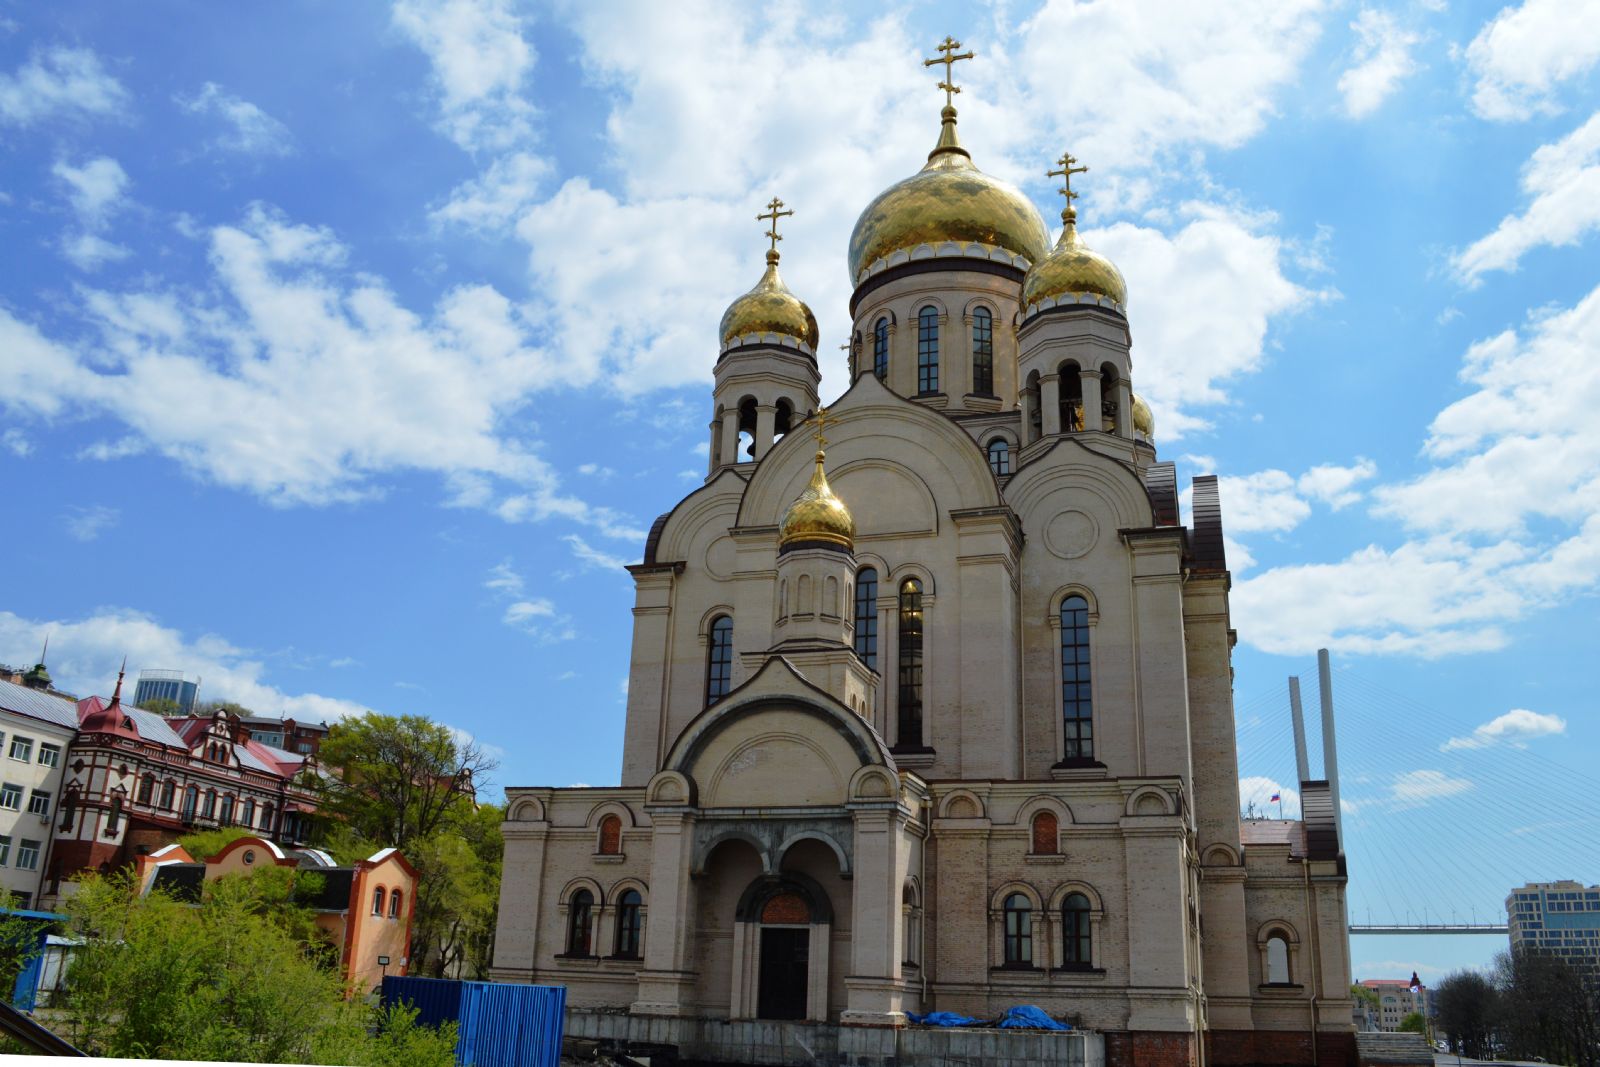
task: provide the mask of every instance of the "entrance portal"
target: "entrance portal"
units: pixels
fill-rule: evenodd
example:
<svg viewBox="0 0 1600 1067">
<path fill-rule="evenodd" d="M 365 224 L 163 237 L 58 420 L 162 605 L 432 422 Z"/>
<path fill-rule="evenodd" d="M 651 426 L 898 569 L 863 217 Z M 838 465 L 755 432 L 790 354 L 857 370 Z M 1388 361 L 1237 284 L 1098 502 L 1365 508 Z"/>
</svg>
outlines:
<svg viewBox="0 0 1600 1067">
<path fill-rule="evenodd" d="M 760 1018 L 778 1020 L 800 1020 L 806 1017 L 808 986 L 810 929 L 805 927 L 763 927 L 761 931 L 759 980 L 757 1013 Z"/>
</svg>

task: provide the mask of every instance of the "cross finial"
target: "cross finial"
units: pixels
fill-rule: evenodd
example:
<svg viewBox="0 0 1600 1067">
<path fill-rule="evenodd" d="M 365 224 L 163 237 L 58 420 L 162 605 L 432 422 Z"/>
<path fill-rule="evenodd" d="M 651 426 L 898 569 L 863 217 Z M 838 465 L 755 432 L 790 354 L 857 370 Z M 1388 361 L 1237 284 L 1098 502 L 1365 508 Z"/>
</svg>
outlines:
<svg viewBox="0 0 1600 1067">
<path fill-rule="evenodd" d="M 782 236 L 777 232 L 778 218 L 794 215 L 793 210 L 781 210 L 784 206 L 784 202 L 775 196 L 767 206 L 767 211 L 755 217 L 760 221 L 770 221 L 771 228 L 764 234 L 770 238 L 769 253 L 776 253 L 776 243 L 782 240 Z"/>
<path fill-rule="evenodd" d="M 956 50 L 961 47 L 961 43 L 949 35 L 935 49 L 943 54 L 938 57 L 924 60 L 925 67 L 941 64 L 945 66 L 946 72 L 938 87 L 946 91 L 947 95 L 946 107 L 953 107 L 953 95 L 962 90 L 954 84 L 952 75 L 954 62 L 976 58 L 973 51 L 958 54 Z"/>
<path fill-rule="evenodd" d="M 819 452 L 823 450 L 827 443 L 825 432 L 828 425 L 835 424 L 839 421 L 835 418 L 831 418 L 826 406 L 820 406 L 816 411 L 814 416 L 816 423 L 816 439 Z"/>
<path fill-rule="evenodd" d="M 1047 171 L 1047 177 L 1061 176 L 1063 180 L 1063 188 L 1057 191 L 1067 199 L 1067 208 L 1071 209 L 1071 201 L 1078 198 L 1079 194 L 1071 190 L 1070 181 L 1072 175 L 1087 172 L 1088 166 L 1074 167 L 1074 163 L 1079 161 L 1069 153 L 1064 153 L 1062 157 L 1056 161 L 1062 169 Z"/>
</svg>

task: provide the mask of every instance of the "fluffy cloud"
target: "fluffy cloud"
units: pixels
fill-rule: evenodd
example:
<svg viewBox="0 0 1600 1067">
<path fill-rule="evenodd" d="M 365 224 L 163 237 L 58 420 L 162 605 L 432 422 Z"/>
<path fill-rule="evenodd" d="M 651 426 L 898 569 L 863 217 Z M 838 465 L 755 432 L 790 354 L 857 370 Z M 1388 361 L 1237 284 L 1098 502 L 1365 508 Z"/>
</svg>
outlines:
<svg viewBox="0 0 1600 1067">
<path fill-rule="evenodd" d="M 328 721 L 369 711 L 363 704 L 314 693 L 289 693 L 265 681 L 266 667 L 260 656 L 213 633 L 191 638 L 143 613 L 122 609 L 104 609 L 91 616 L 73 620 L 30 620 L 0 610 L 0 659 L 12 663 L 34 663 L 46 634 L 51 639 L 50 668 L 58 686 L 81 695 L 110 695 L 120 661 L 126 656 L 131 677 L 142 669 L 179 669 L 203 679 L 203 698 L 235 701 L 266 715 L 282 714 L 309 721 Z"/>
<path fill-rule="evenodd" d="M 287 127 L 254 104 L 226 92 L 216 82 L 207 82 L 194 97 L 176 97 L 177 104 L 190 113 L 218 118 L 226 124 L 227 130 L 214 139 L 213 143 L 219 148 L 255 155 L 287 155 L 293 152 L 293 139 Z"/>
<path fill-rule="evenodd" d="M 96 540 L 101 534 L 115 526 L 120 520 L 120 513 L 118 509 L 102 505 L 94 505 L 83 507 L 71 507 L 61 521 L 68 534 L 76 540 L 87 543 Z"/>
<path fill-rule="evenodd" d="M 98 56 L 91 50 L 59 46 L 34 50 L 26 63 L 13 73 L 0 75 L 0 123 L 25 126 L 48 119 L 115 114 L 127 104 L 128 95 L 117 79 L 105 70 Z"/>
<path fill-rule="evenodd" d="M 560 613 L 553 601 L 545 597 L 527 595 L 525 579 L 514 569 L 508 560 L 491 568 L 483 584 L 503 604 L 502 621 L 505 625 L 529 634 L 543 643 L 552 643 L 571 639 L 577 635 L 569 617 Z"/>
<path fill-rule="evenodd" d="M 1472 97 L 1472 109 L 1483 118 L 1501 121 L 1526 119 L 1535 114 L 1558 110 L 1554 92 L 1563 84 L 1585 75 L 1600 59 L 1600 0 L 1528 0 L 1519 6 L 1504 8 L 1480 31 L 1465 51 L 1468 69 L 1475 81 Z"/>
<path fill-rule="evenodd" d="M 1352 65 L 1340 76 L 1337 86 L 1344 98 L 1345 111 L 1351 118 L 1362 118 L 1376 110 L 1404 79 L 1418 69 L 1411 50 L 1422 40 L 1421 35 L 1403 28 L 1394 14 L 1363 6 L 1351 27 L 1357 38 Z"/>
<path fill-rule="evenodd" d="M 552 167 L 546 160 L 525 152 L 518 152 L 495 160 L 481 175 L 456 187 L 442 203 L 429 213 L 435 223 L 458 225 L 477 230 L 496 230 L 512 222 L 521 211 L 536 200 Z"/>
<path fill-rule="evenodd" d="M 1300 797 L 1296 789 L 1283 786 L 1271 777 L 1252 776 L 1239 779 L 1239 786 L 1241 810 L 1248 810 L 1251 804 L 1260 814 L 1276 817 L 1279 813 L 1279 804 L 1271 799 L 1275 794 L 1282 796 L 1282 817 L 1297 820 L 1300 816 Z"/>
<path fill-rule="evenodd" d="M 1410 807 L 1419 806 L 1433 800 L 1459 795 L 1472 789 L 1474 785 L 1470 780 L 1452 777 L 1438 770 L 1420 769 L 1397 775 L 1390 785 L 1390 799 L 1398 807 Z"/>
<path fill-rule="evenodd" d="M 1441 751 L 1484 748 L 1503 743 L 1523 748 L 1528 739 L 1565 734 L 1567 723 L 1560 715 L 1536 713 L 1526 709 L 1513 709 L 1475 728 L 1470 736 L 1449 738 L 1441 747 Z"/>
<path fill-rule="evenodd" d="M 1573 245 L 1600 226 L 1600 112 L 1595 113 L 1588 121 L 1561 140 L 1538 148 L 1523 169 L 1520 186 L 1532 201 L 1521 215 L 1507 215 L 1494 230 L 1452 257 L 1452 266 L 1463 280 L 1474 284 L 1489 270 L 1514 270 L 1523 255 L 1536 247 Z"/>
<path fill-rule="evenodd" d="M 379 475 L 408 469 L 442 475 L 458 504 L 482 507 L 519 522 L 561 516 L 621 537 L 644 536 L 628 518 L 563 494 L 556 473 L 515 433 L 510 420 L 548 378 L 545 352 L 531 343 L 522 311 L 492 288 L 474 285 L 447 292 L 426 316 L 403 307 L 381 280 L 347 270 L 345 249 L 329 231 L 296 224 L 259 205 L 237 226 L 218 226 L 208 236 L 213 285 L 201 290 L 87 291 L 84 312 L 99 334 L 79 349 L 51 340 L 31 325 L 0 309 L 0 407 L 47 417 L 112 414 L 143 442 L 204 478 L 283 504 L 317 504 L 361 498 L 380 491 Z"/>
<path fill-rule="evenodd" d="M 1335 510 L 1339 510 L 1361 499 L 1361 493 L 1355 489 L 1356 485 L 1374 477 L 1377 472 L 1376 464 L 1362 456 L 1353 466 L 1346 467 L 1330 464 L 1319 465 L 1310 469 L 1297 480 L 1297 488 L 1303 495 L 1326 503 Z"/>
<path fill-rule="evenodd" d="M 52 167 L 52 172 L 67 188 L 69 197 L 77 214 L 85 225 L 101 225 L 123 202 L 129 181 L 125 171 L 116 160 L 106 157 L 98 157 L 76 168 L 60 160 Z"/>
<path fill-rule="evenodd" d="M 444 0 L 440 3 L 402 0 L 393 9 L 393 24 L 429 57 L 439 97 L 441 131 L 466 150 L 502 151 L 530 137 L 534 107 L 521 95 L 536 60 L 535 52 L 522 34 L 522 24 L 508 0 Z"/>
</svg>

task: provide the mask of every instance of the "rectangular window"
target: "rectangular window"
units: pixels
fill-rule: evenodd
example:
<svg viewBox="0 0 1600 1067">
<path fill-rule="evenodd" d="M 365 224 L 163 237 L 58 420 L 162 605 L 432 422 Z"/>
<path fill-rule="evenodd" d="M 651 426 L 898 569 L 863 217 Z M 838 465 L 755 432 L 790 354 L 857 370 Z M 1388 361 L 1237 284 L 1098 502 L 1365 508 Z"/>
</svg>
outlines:
<svg viewBox="0 0 1600 1067">
<path fill-rule="evenodd" d="M 897 703 L 898 746 L 916 748 L 923 747 L 923 708 L 922 693 L 923 671 L 923 623 L 922 586 L 917 579 L 905 579 L 899 591 Z"/>
<path fill-rule="evenodd" d="M 993 394 L 993 340 L 992 315 L 985 309 L 979 308 L 974 311 L 972 330 L 973 352 L 973 392 L 987 397 Z"/>
<path fill-rule="evenodd" d="M 19 869 L 32 870 L 37 868 L 39 858 L 41 841 L 29 839 L 21 839 L 17 853 L 17 860 L 16 865 Z"/>
<path fill-rule="evenodd" d="M 0 788 L 0 808 L 15 811 L 20 810 L 23 796 L 22 786 L 11 783 L 4 783 Z"/>
<path fill-rule="evenodd" d="M 32 758 L 33 743 L 32 739 L 18 735 L 13 737 L 9 752 L 9 758 L 28 763 Z"/>
<path fill-rule="evenodd" d="M 876 569 L 864 568 L 858 573 L 855 591 L 854 649 L 864 665 L 876 671 L 877 664 L 876 657 L 878 629 L 877 599 L 878 583 Z"/>
<path fill-rule="evenodd" d="M 1064 737 L 1064 759 L 1092 759 L 1094 755 L 1089 642 L 1088 603 L 1082 596 L 1070 596 L 1063 600 L 1060 616 L 1061 631 L 1062 698 Z"/>
<path fill-rule="evenodd" d="M 59 745 L 41 743 L 37 762 L 41 765 L 54 768 L 59 765 L 61 749 Z"/>
<path fill-rule="evenodd" d="M 921 309 L 918 320 L 918 394 L 930 394 L 939 392 L 939 318 L 937 310 L 932 306 Z"/>
<path fill-rule="evenodd" d="M 12 842 L 12 838 L 8 835 L 0 835 L 0 866 L 8 865 Z"/>
<path fill-rule="evenodd" d="M 28 804 L 28 812 L 46 818 L 50 813 L 51 795 L 49 791 L 33 789 Z"/>
<path fill-rule="evenodd" d="M 207 792 L 205 799 L 203 813 L 204 817 L 211 818 L 215 817 L 216 807 L 216 794 L 213 792 Z"/>
</svg>

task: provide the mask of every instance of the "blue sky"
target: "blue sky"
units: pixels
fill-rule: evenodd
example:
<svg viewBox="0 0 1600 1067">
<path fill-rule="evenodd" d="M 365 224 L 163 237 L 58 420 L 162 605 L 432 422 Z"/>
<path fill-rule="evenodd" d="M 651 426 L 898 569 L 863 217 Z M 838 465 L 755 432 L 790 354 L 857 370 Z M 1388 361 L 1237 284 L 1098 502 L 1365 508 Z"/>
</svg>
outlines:
<svg viewBox="0 0 1600 1067">
<path fill-rule="evenodd" d="M 1220 474 L 1233 569 L 1242 770 L 1251 797 L 1293 782 L 1283 678 L 1301 672 L 1314 710 L 1314 649 L 1334 649 L 1355 911 L 1401 919 L 1412 903 L 1464 914 L 1496 908 L 1514 879 L 1600 878 L 1592 770 L 1600 756 L 1591 685 L 1600 549 L 1600 91 L 1600 4 L 1120 3 L 704 6 L 405 1 L 386 5 L 0 4 L 0 539 L 0 660 L 30 663 L 48 630 L 56 678 L 80 692 L 108 690 L 118 661 L 203 675 L 205 694 L 313 719 L 368 708 L 429 713 L 500 750 L 500 785 L 616 781 L 632 586 L 618 565 L 638 559 L 644 529 L 702 477 L 717 317 L 759 274 L 764 241 L 754 213 L 775 193 L 798 211 L 784 232 L 784 276 L 821 320 L 825 399 L 842 390 L 849 227 L 876 191 L 917 168 L 936 134 L 941 95 L 919 61 L 948 32 L 980 54 L 962 70 L 961 134 L 981 167 L 1019 183 L 1053 221 L 1060 206 L 1042 172 L 1067 147 L 1093 169 L 1079 180 L 1084 233 L 1129 279 L 1135 385 L 1156 408 L 1160 451 L 1190 475 Z M 1482 962 L 1502 941 L 1357 941 L 1358 976 Z"/>
</svg>

